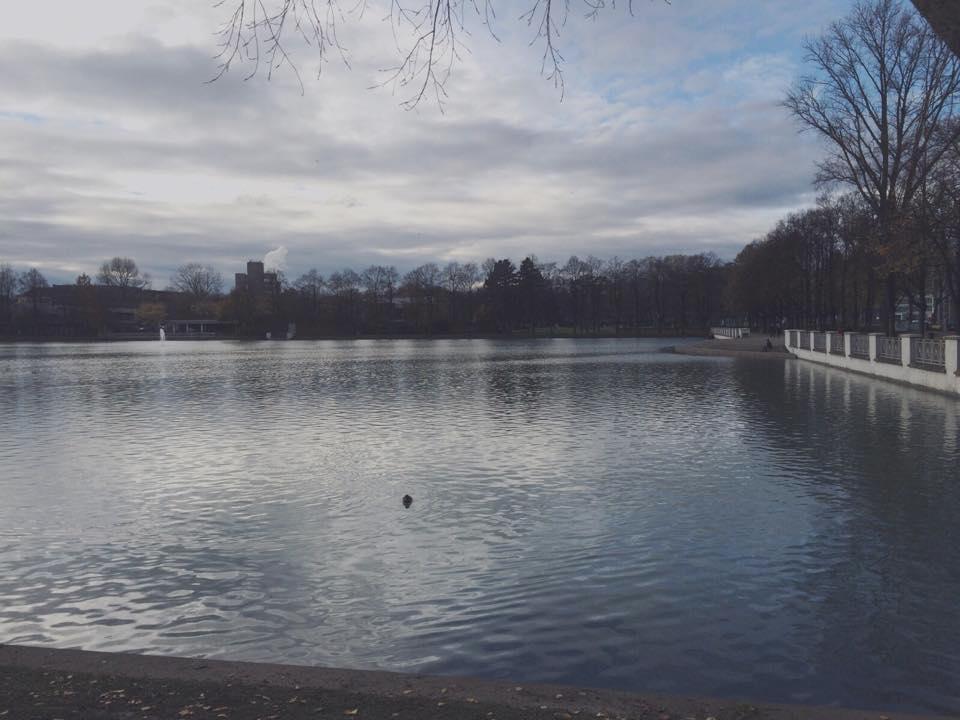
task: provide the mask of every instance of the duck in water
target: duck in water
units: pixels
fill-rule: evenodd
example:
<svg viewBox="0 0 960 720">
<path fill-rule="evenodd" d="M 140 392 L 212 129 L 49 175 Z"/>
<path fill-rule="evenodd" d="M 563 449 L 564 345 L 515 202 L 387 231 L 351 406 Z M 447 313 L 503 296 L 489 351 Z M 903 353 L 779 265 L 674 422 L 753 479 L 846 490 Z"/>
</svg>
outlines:
<svg viewBox="0 0 960 720">
<path fill-rule="evenodd" d="M 405 508 L 409 508 L 412 505 L 413 499 L 409 494 L 405 494 L 402 499 L 402 503 Z"/>
</svg>

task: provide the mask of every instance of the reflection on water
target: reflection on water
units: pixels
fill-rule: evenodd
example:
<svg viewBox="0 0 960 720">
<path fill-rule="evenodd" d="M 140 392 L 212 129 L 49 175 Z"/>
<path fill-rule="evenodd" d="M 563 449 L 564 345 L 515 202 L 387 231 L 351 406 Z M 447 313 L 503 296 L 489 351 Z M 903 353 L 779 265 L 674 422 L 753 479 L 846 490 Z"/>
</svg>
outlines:
<svg viewBox="0 0 960 720">
<path fill-rule="evenodd" d="M 960 711 L 960 556 L 956 401 L 805 363 L 753 362 L 656 354 L 656 341 L 453 341 L 0 346 L 0 641 L 487 676 L 647 690 L 936 711 Z M 407 492 L 416 499 L 409 511 L 399 501 Z"/>
</svg>

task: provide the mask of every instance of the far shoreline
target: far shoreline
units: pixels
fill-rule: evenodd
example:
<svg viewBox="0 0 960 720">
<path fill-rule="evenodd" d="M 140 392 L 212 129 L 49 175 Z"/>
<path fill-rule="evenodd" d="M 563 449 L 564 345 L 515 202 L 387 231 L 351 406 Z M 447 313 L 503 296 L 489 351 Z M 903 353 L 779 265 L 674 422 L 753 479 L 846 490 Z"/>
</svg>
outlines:
<svg viewBox="0 0 960 720">
<path fill-rule="evenodd" d="M 250 343 L 276 343 L 317 341 L 400 340 L 432 341 L 445 340 L 493 340 L 516 341 L 543 340 L 635 340 L 696 341 L 705 339 L 705 334 L 671 335 L 597 334 L 579 335 L 556 333 L 538 335 L 520 334 L 447 334 L 423 335 L 400 334 L 299 336 L 289 339 L 283 338 L 269 339 L 257 337 L 228 336 L 214 337 L 175 337 L 167 336 L 164 342 L 203 342 L 216 341 Z M 0 336 L 0 344 L 104 344 L 138 342 L 162 342 L 152 334 L 139 337 L 18 337 Z"/>
</svg>

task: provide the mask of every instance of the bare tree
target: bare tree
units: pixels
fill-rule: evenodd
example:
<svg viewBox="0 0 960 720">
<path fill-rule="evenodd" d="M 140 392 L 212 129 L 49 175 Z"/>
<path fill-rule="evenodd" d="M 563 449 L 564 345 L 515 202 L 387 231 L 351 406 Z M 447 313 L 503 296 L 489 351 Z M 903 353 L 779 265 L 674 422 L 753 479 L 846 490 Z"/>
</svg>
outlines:
<svg viewBox="0 0 960 720">
<path fill-rule="evenodd" d="M 19 275 L 17 282 L 18 288 L 21 294 L 30 296 L 34 317 L 35 324 L 38 316 L 42 289 L 49 287 L 48 281 L 37 268 L 32 268 Z"/>
<path fill-rule="evenodd" d="M 394 266 L 372 265 L 363 271 L 361 278 L 362 283 L 368 295 L 375 304 L 382 302 L 392 303 L 397 283 L 399 279 L 399 273 Z"/>
<path fill-rule="evenodd" d="M 624 271 L 624 275 L 627 279 L 629 285 L 632 313 L 632 322 L 634 333 L 638 335 L 640 331 L 641 311 L 641 295 L 643 287 L 644 277 L 644 266 L 639 260 L 633 259 L 626 263 Z"/>
<path fill-rule="evenodd" d="M 110 260 L 103 262 L 97 275 L 98 284 L 107 286 L 118 287 L 125 291 L 129 289 L 141 289 L 149 287 L 151 281 L 148 274 L 141 274 L 134 260 L 127 257 L 115 257 Z"/>
<path fill-rule="evenodd" d="M 439 267 L 436 263 L 430 262 L 417 267 L 406 274 L 403 279 L 405 288 L 414 302 L 421 323 L 428 333 L 433 332 L 433 326 L 443 274 Z"/>
<path fill-rule="evenodd" d="M 957 191 L 960 186 L 960 143 L 955 143 L 945 156 L 945 160 L 930 176 L 930 181 L 921 194 L 921 201 L 917 203 L 918 219 L 929 240 L 938 260 L 943 289 L 949 296 L 953 318 L 960 317 L 960 195 Z"/>
<path fill-rule="evenodd" d="M 20 275 L 18 279 L 18 288 L 21 293 L 25 294 L 49 287 L 49 283 L 40 271 L 36 268 L 31 268 Z"/>
<path fill-rule="evenodd" d="M 285 66 L 293 71 L 303 91 L 302 78 L 287 46 L 291 38 L 309 46 L 315 54 L 318 74 L 332 52 L 349 66 L 347 54 L 338 34 L 339 27 L 349 16 L 363 14 L 367 0 L 360 0 L 351 6 L 336 0 L 218 0 L 214 6 L 222 9 L 224 19 L 218 31 L 219 43 L 217 79 L 230 70 L 233 65 L 246 62 L 253 65 L 245 80 L 264 69 L 269 79 L 274 71 Z M 441 107 L 447 95 L 445 87 L 455 65 L 467 50 L 463 40 L 470 35 L 472 22 L 479 22 L 497 39 L 494 23 L 496 16 L 493 0 L 390 0 L 386 20 L 390 21 L 399 61 L 395 66 L 383 69 L 385 79 L 379 85 L 392 85 L 407 94 L 402 106 L 412 110 L 427 96 L 434 98 Z M 535 43 L 543 45 L 541 73 L 563 93 L 563 58 L 559 45 L 559 35 L 571 11 L 570 0 L 530 0 L 518 19 L 529 27 Z M 594 17 L 607 7 L 615 8 L 616 0 L 582 0 L 586 17 Z M 625 4 L 632 16 L 634 0 L 626 0 Z"/>
<path fill-rule="evenodd" d="M 615 326 L 617 335 L 619 335 L 623 324 L 624 294 L 625 281 L 627 276 L 626 271 L 626 264 L 617 256 L 615 256 L 606 263 L 606 272 L 609 282 L 610 297 L 615 311 Z"/>
<path fill-rule="evenodd" d="M 294 283 L 293 287 L 305 297 L 309 304 L 312 317 L 316 319 L 319 315 L 321 297 L 326 287 L 326 283 L 322 275 L 316 269 L 312 269 L 300 276 Z"/>
<path fill-rule="evenodd" d="M 209 265 L 205 266 L 199 263 L 188 263 L 179 267 L 171 280 L 171 286 L 176 290 L 186 294 L 196 301 L 203 301 L 221 293 L 223 285 L 223 279 L 221 274 Z"/>
<path fill-rule="evenodd" d="M 461 264 L 461 263 L 454 261 L 449 263 L 442 269 L 442 285 L 450 294 L 460 294 L 468 292 L 480 279 L 480 275 L 479 270 L 476 264 L 471 262 Z"/>
<path fill-rule="evenodd" d="M 485 278 L 490 276 L 496 266 L 497 260 L 491 257 L 487 257 L 481 264 L 480 269 L 482 277 Z"/>
<path fill-rule="evenodd" d="M 470 292 L 480 279 L 480 271 L 474 262 L 462 263 L 451 261 L 442 269 L 442 285 L 447 292 L 447 301 L 449 308 L 449 318 L 454 327 L 462 331 L 468 324 L 467 314 L 471 304 Z"/>
<path fill-rule="evenodd" d="M 957 112 L 960 87 L 960 61 L 919 17 L 896 0 L 858 2 L 849 16 L 832 24 L 824 35 L 806 43 L 806 60 L 813 72 L 800 78 L 788 94 L 785 104 L 794 116 L 827 140 L 829 154 L 819 166 L 818 182 L 852 185 L 877 216 L 882 256 L 895 257 L 904 214 L 930 171 L 940 162 L 948 146 L 960 139 L 960 125 L 946 143 L 934 142 L 940 128 Z M 895 265 L 887 267 L 886 330 L 892 334 L 896 299 Z"/>
<path fill-rule="evenodd" d="M 8 319 L 12 310 L 13 300 L 17 287 L 17 277 L 16 273 L 11 265 L 4 263 L 0 263 L 0 321 Z"/>
<path fill-rule="evenodd" d="M 337 320 L 341 329 L 352 335 L 359 334 L 360 330 L 360 305 L 362 281 L 360 276 L 354 270 L 347 268 L 342 271 L 331 274 L 327 281 L 327 286 L 335 298 Z"/>
</svg>

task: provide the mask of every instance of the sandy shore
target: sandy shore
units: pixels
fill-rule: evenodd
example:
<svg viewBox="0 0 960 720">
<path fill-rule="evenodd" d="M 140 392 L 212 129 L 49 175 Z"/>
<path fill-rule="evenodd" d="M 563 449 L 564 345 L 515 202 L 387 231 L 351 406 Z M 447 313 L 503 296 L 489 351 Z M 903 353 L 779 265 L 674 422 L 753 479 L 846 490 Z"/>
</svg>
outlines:
<svg viewBox="0 0 960 720">
<path fill-rule="evenodd" d="M 769 360 L 778 360 L 789 359 L 793 357 L 786 349 L 783 336 L 770 336 L 758 334 L 747 338 L 718 340 L 714 339 L 707 339 L 694 344 L 675 346 L 665 349 L 678 354 L 705 356 L 745 357 Z M 770 351 L 764 350 L 768 337 L 773 347 Z"/>
<path fill-rule="evenodd" d="M 334 669 L 9 646 L 0 646 L 0 718 L 7 720 L 75 719 L 92 720 L 292 720 L 325 718 L 331 720 L 561 720 L 687 720 L 803 719 L 848 720 L 909 720 L 920 716 L 682 697 L 664 697 L 576 688 Z"/>
</svg>

